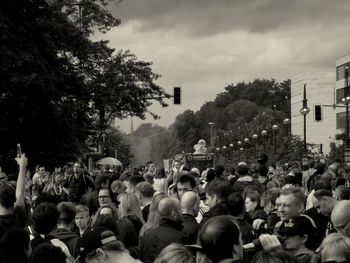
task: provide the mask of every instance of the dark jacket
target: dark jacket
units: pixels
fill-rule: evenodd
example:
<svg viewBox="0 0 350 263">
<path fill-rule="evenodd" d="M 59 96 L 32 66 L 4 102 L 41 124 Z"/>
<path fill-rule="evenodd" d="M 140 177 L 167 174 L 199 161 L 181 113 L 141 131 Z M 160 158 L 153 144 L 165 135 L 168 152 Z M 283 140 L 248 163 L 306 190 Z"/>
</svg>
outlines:
<svg viewBox="0 0 350 263">
<path fill-rule="evenodd" d="M 209 219 L 215 216 L 222 215 L 228 215 L 230 214 L 227 206 L 227 202 L 225 201 L 221 201 L 223 202 L 219 202 L 212 207 L 208 212 L 204 214 L 203 218 L 200 224 L 202 225 Z"/>
<path fill-rule="evenodd" d="M 56 238 L 65 243 L 69 250 L 71 254 L 74 258 L 76 257 L 78 253 L 77 248 L 77 242 L 78 238 L 79 238 L 77 234 L 69 230 L 60 228 L 61 229 L 56 229 L 49 234 L 50 239 Z"/>
<path fill-rule="evenodd" d="M 89 192 L 87 193 L 82 196 L 79 203 L 82 205 L 86 205 L 89 209 L 90 216 L 92 216 L 98 209 L 99 208 L 98 197 L 99 190 L 95 190 L 91 192 Z"/>
<path fill-rule="evenodd" d="M 184 229 L 183 227 L 182 233 L 184 233 L 186 235 L 188 244 L 196 244 L 198 232 L 199 232 L 200 226 L 193 215 L 187 214 L 183 214 L 183 223 Z"/>
<path fill-rule="evenodd" d="M 140 260 L 144 263 L 152 263 L 161 251 L 165 247 L 172 243 L 176 243 L 185 244 L 186 242 L 186 237 L 181 231 L 183 228 L 181 222 L 176 222 L 170 219 L 162 218 L 158 227 L 150 230 L 141 237 L 139 246 Z"/>
</svg>

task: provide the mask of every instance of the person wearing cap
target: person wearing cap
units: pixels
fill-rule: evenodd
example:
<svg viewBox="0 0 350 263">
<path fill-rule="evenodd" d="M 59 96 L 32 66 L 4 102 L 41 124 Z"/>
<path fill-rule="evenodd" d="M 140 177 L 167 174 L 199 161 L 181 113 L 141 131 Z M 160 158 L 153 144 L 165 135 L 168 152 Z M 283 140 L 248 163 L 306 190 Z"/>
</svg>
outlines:
<svg viewBox="0 0 350 263">
<path fill-rule="evenodd" d="M 92 229 L 85 232 L 78 242 L 78 245 L 81 251 L 79 256 L 76 260 L 80 260 L 80 262 L 85 263 L 93 263 L 97 262 L 102 263 L 117 263 L 121 262 L 126 263 L 141 263 L 141 261 L 133 258 L 129 253 L 124 246 L 122 242 L 119 241 L 112 231 L 110 231 L 105 228 L 101 227 L 97 227 Z"/>
<path fill-rule="evenodd" d="M 316 229 L 311 220 L 307 216 L 302 215 L 296 216 L 291 218 L 290 222 L 286 224 L 284 229 L 279 230 L 278 233 L 284 238 L 285 244 L 285 248 L 290 251 L 299 259 L 301 263 L 307 263 L 312 262 L 312 260 L 315 255 L 313 251 L 309 248 L 312 248 L 312 239 L 315 235 Z"/>
</svg>

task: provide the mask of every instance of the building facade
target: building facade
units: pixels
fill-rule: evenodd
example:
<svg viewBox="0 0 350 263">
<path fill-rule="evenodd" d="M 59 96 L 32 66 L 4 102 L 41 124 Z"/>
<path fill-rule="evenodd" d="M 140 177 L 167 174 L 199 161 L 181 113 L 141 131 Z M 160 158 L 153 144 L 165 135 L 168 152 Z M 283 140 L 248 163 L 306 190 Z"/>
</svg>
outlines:
<svg viewBox="0 0 350 263">
<path fill-rule="evenodd" d="M 336 141 L 337 125 L 336 119 L 341 109 L 332 107 L 336 100 L 335 96 L 336 92 L 335 84 L 336 80 L 335 71 L 317 71 L 319 72 L 301 73 L 293 77 L 291 81 L 291 131 L 293 135 L 297 135 L 304 139 L 304 122 L 303 115 L 299 114 L 302 107 L 304 84 L 306 84 L 306 97 L 308 101 L 308 108 L 310 108 L 310 112 L 306 117 L 306 139 L 307 143 L 313 144 L 311 148 L 313 152 L 318 152 L 320 149 L 320 144 L 322 144 L 322 148 L 324 155 L 330 152 L 330 143 Z"/>
</svg>

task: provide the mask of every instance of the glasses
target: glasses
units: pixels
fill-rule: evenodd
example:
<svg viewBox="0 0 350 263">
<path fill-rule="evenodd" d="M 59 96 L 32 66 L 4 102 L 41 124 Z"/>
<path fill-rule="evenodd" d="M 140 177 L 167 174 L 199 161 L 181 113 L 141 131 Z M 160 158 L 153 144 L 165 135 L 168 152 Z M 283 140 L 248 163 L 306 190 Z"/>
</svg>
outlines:
<svg viewBox="0 0 350 263">
<path fill-rule="evenodd" d="M 97 197 L 101 199 L 104 198 L 109 198 L 111 197 L 106 195 L 104 196 L 99 196 Z"/>
</svg>

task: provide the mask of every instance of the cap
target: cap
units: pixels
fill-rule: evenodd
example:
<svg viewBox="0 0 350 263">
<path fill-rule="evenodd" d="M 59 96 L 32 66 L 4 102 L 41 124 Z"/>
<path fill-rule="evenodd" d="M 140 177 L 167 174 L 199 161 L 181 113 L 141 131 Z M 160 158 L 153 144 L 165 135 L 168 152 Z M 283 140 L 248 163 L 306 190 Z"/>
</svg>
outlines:
<svg viewBox="0 0 350 263">
<path fill-rule="evenodd" d="M 278 231 L 279 234 L 283 236 L 294 236 L 299 235 L 301 236 L 306 234 L 310 237 L 316 229 L 315 226 L 309 217 L 304 215 L 299 215 L 301 216 L 296 216 L 291 218 L 290 222 L 286 223 L 285 224 L 285 228 L 282 229 Z"/>
<path fill-rule="evenodd" d="M 262 165 L 265 165 L 268 161 L 268 155 L 266 153 L 262 152 L 257 159 L 258 163 Z"/>
<path fill-rule="evenodd" d="M 88 253 L 104 245 L 113 241 L 117 241 L 117 237 L 114 235 L 110 235 L 103 238 L 102 237 L 102 233 L 106 231 L 110 232 L 111 231 L 103 227 L 97 227 L 88 230 L 84 233 L 82 237 L 78 240 L 78 244 L 77 244 L 80 250 L 79 257 L 82 259 L 84 259 Z"/>
</svg>

